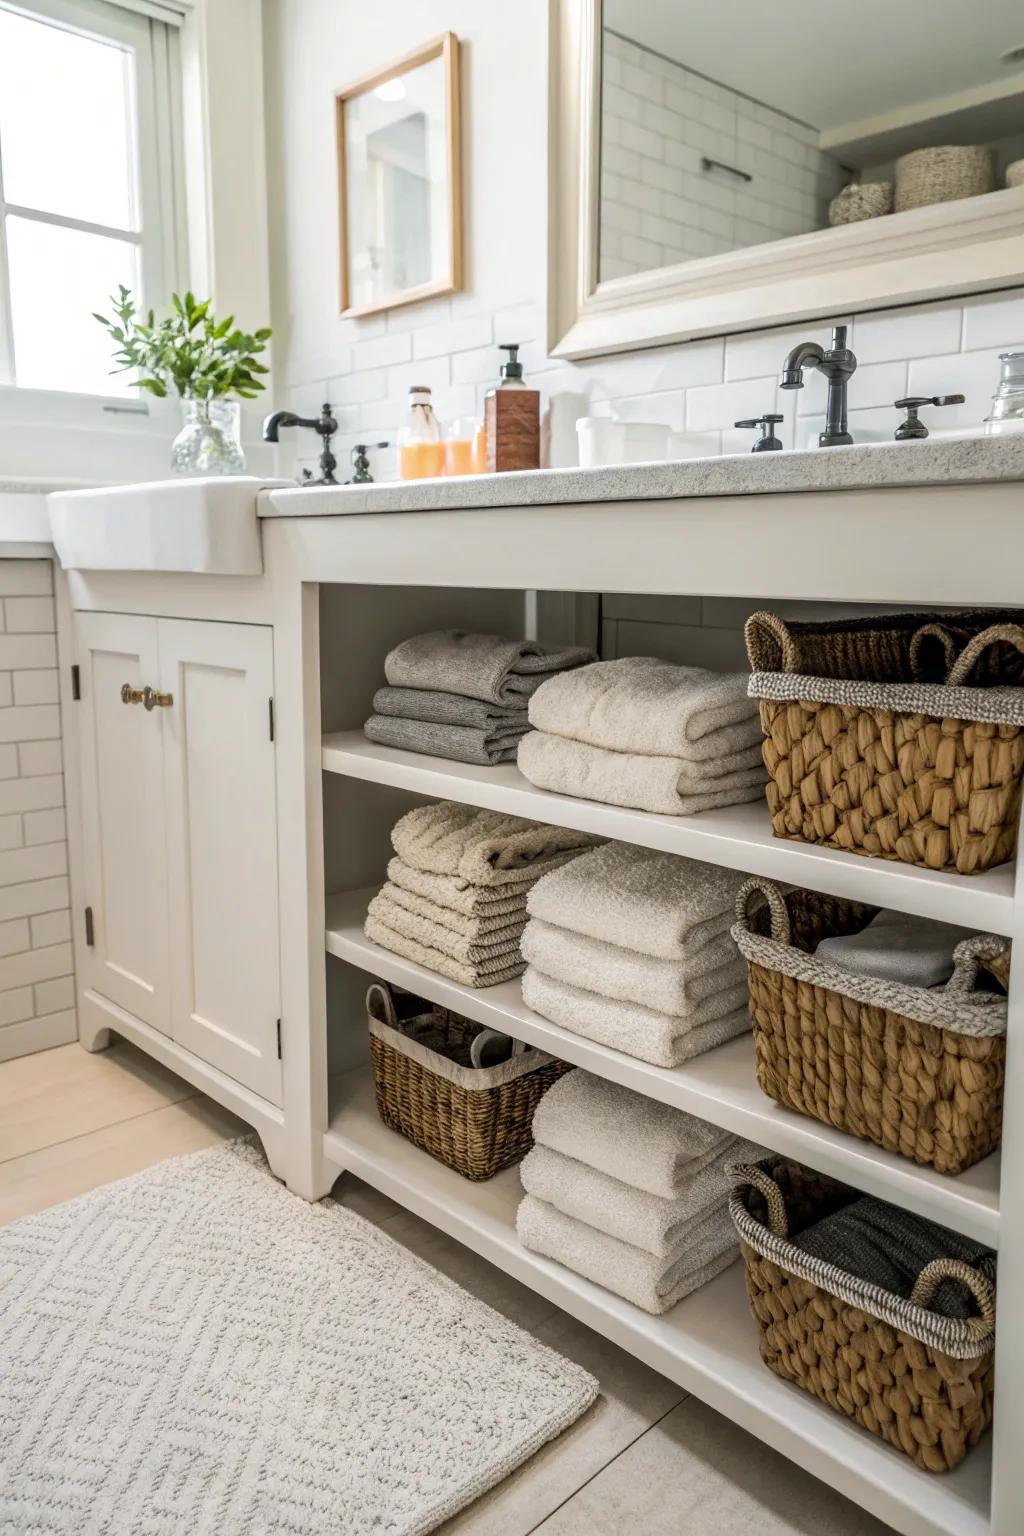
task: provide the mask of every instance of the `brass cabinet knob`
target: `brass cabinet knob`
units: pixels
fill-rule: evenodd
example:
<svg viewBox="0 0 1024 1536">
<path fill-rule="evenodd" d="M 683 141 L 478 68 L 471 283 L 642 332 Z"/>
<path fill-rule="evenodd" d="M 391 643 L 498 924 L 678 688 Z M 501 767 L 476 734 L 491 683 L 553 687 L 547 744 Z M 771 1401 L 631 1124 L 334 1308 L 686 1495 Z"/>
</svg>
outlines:
<svg viewBox="0 0 1024 1536">
<path fill-rule="evenodd" d="M 142 704 L 147 711 L 152 711 L 155 707 L 166 708 L 173 706 L 173 695 L 169 693 L 161 693 L 148 686 L 141 689 L 134 688 L 126 682 L 121 689 L 121 701 L 126 704 Z"/>
<path fill-rule="evenodd" d="M 125 683 L 121 689 L 121 701 L 125 704 L 138 704 L 143 702 L 143 690 L 134 688 L 129 683 Z"/>
</svg>

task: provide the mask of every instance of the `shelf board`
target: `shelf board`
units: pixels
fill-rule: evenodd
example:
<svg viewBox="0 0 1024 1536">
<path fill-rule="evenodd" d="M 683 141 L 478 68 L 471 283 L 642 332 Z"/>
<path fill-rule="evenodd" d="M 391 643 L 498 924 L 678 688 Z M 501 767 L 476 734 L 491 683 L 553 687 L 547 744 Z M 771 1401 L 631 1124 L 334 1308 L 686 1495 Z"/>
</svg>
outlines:
<svg viewBox="0 0 1024 1536">
<path fill-rule="evenodd" d="M 806 1394 L 771 1374 L 759 1360 L 756 1329 L 745 1298 L 742 1267 L 739 1263 L 660 1318 L 652 1317 L 567 1269 L 522 1249 L 515 1234 L 515 1212 L 521 1192 L 516 1168 L 482 1184 L 469 1183 L 384 1126 L 376 1115 L 370 1070 L 364 1067 L 334 1080 L 330 1126 L 324 1137 L 325 1155 L 458 1240 L 811 1471 L 906 1536 L 989 1536 L 990 1438 L 953 1473 L 941 1477 L 918 1471 L 907 1458 Z"/>
<path fill-rule="evenodd" d="M 897 1203 L 992 1246 L 997 1246 L 999 1214 L 999 1156 L 997 1152 L 956 1178 L 943 1175 L 780 1106 L 761 1092 L 756 1083 L 752 1039 L 744 1035 L 675 1069 L 660 1068 L 573 1034 L 526 1008 L 518 980 L 482 989 L 470 989 L 378 946 L 363 933 L 367 905 L 375 890 L 365 890 L 328 897 L 325 942 L 328 952 L 370 973 L 450 1008 L 482 1024 L 510 1034 L 610 1080 L 691 1113 L 876 1196 Z"/>
<path fill-rule="evenodd" d="M 732 868 L 843 897 L 998 934 L 1012 931 L 1014 867 L 1011 863 L 974 878 L 934 871 L 774 837 L 764 800 L 685 817 L 650 813 L 552 793 L 534 787 L 514 764 L 480 767 L 385 747 L 369 742 L 359 730 L 324 736 L 322 758 L 325 771 L 559 825 Z"/>
</svg>

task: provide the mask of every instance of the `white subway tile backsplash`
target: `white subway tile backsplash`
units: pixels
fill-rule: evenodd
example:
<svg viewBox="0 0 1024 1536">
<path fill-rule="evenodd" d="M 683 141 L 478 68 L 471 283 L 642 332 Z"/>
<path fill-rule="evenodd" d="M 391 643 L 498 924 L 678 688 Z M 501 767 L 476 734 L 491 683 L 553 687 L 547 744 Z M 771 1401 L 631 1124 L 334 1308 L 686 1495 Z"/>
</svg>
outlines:
<svg viewBox="0 0 1024 1536">
<path fill-rule="evenodd" d="M 56 979 L 42 982 L 34 986 L 34 1005 L 37 1016 L 42 1016 L 73 1007 L 75 1002 L 74 977 L 69 975 Z"/>
<path fill-rule="evenodd" d="M 754 417 L 776 409 L 776 378 L 772 377 L 745 380 L 689 389 L 686 394 L 686 427 L 688 431 L 719 430 L 731 430 L 734 420 Z"/>
<path fill-rule="evenodd" d="M 63 840 L 66 835 L 65 813 L 63 809 L 57 808 L 26 813 L 22 819 L 24 824 L 24 841 L 27 846 L 52 843 Z"/>
<path fill-rule="evenodd" d="M 25 743 L 56 738 L 60 736 L 60 711 L 57 705 L 11 707 L 0 711 L 0 741 Z"/>
<path fill-rule="evenodd" d="M 42 1017 L 30 1018 L 25 1022 L 10 1024 L 0 1030 L 0 1062 L 32 1052 L 48 1049 L 72 1042 L 77 1038 L 77 1022 L 75 1008 Z"/>
<path fill-rule="evenodd" d="M 430 358 L 480 347 L 492 341 L 492 321 L 490 315 L 483 314 L 458 321 L 443 322 L 416 331 L 413 336 L 413 355 L 415 359 Z"/>
<path fill-rule="evenodd" d="M 922 415 L 931 429 L 951 429 L 969 426 L 982 421 L 988 413 L 1000 374 L 999 351 L 978 351 L 912 359 L 909 368 L 909 388 L 911 393 L 924 395 L 962 393 L 966 396 L 964 405 L 937 408 L 923 408 Z"/>
<path fill-rule="evenodd" d="M 13 674 L 13 703 L 21 705 L 57 703 L 59 699 L 59 676 L 57 670 L 18 671 Z M 0 674 L 0 676 L 10 676 L 10 674 Z M 12 702 L 9 697 L 6 702 Z"/>
<path fill-rule="evenodd" d="M 12 988 L 25 986 L 56 977 L 70 975 L 73 970 L 72 946 L 67 943 L 29 951 L 0 959 L 0 993 Z"/>
<path fill-rule="evenodd" d="M 29 986 L 0 993 L 0 1028 L 28 1019 L 32 1019 L 34 1012 L 33 988 Z M 3 1037 L 0 1037 L 0 1060 L 9 1059 L 2 1054 Z M 34 1044 L 24 1046 L 26 1051 L 40 1048 Z"/>
<path fill-rule="evenodd" d="M 69 880 L 64 877 L 40 880 L 30 879 L 24 883 L 0 889 L 0 923 L 15 917 L 45 913 L 69 906 Z"/>
<path fill-rule="evenodd" d="M 996 293 L 969 300 L 964 304 L 962 345 L 964 350 L 988 349 L 1017 350 L 1024 348 L 1024 294 L 1018 291 L 1008 294 Z"/>
<path fill-rule="evenodd" d="M 54 668 L 57 663 L 55 634 L 20 634 L 14 635 L 0 634 L 0 671 L 45 667 Z"/>
<path fill-rule="evenodd" d="M 927 356 L 959 350 L 962 316 L 962 306 L 943 304 L 901 309 L 855 317 L 852 344 L 861 364 Z"/>
<path fill-rule="evenodd" d="M 54 635 L 55 629 L 54 598 L 41 596 L 22 596 L 18 597 L 8 597 L 3 600 L 5 623 L 7 633 L 28 633 Z"/>
<path fill-rule="evenodd" d="M 0 816 L 0 850 L 22 847 L 25 842 L 23 820 L 20 815 Z"/>
<path fill-rule="evenodd" d="M 50 560 L 38 560 L 0 559 L 0 597 L 13 596 L 46 595 L 53 592 L 52 566 Z"/>
<path fill-rule="evenodd" d="M 0 956 L 5 956 L 25 950 L 30 947 L 30 934 L 28 921 L 24 917 L 0 924 Z"/>
<path fill-rule="evenodd" d="M 71 940 L 71 922 L 69 909 L 33 915 L 29 920 L 31 947 L 38 948 L 49 946 Z"/>
<path fill-rule="evenodd" d="M 17 749 L 20 773 L 22 777 L 47 776 L 58 774 L 62 771 L 62 751 L 60 739 L 51 740 L 26 741 L 19 744 Z"/>
<path fill-rule="evenodd" d="M 28 882 L 47 881 L 50 877 L 63 876 L 67 873 L 67 846 L 63 843 L 35 847 L 12 849 L 0 852 L 0 886 L 10 886 Z"/>
</svg>

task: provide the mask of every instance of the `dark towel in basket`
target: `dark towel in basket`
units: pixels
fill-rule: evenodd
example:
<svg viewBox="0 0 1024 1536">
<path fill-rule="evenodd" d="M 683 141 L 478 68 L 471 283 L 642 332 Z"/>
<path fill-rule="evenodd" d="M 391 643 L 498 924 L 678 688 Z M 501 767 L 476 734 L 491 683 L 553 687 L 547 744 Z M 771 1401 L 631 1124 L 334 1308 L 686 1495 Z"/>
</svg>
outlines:
<svg viewBox="0 0 1024 1536">
<path fill-rule="evenodd" d="M 873 1197 L 863 1196 L 813 1224 L 792 1238 L 796 1248 L 902 1297 L 909 1298 L 920 1270 L 935 1259 L 958 1259 L 977 1269 L 990 1281 L 995 1281 L 996 1255 L 990 1248 L 919 1216 Z M 939 1287 L 930 1309 L 950 1318 L 965 1318 L 977 1315 L 977 1306 L 967 1287 L 957 1280 L 946 1278 Z"/>
</svg>

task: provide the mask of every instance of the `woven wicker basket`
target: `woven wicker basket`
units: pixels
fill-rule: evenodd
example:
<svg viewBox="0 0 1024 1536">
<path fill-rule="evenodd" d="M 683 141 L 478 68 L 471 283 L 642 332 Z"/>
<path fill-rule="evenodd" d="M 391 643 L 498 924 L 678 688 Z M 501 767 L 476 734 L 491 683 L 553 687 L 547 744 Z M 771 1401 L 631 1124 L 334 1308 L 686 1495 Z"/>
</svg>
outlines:
<svg viewBox="0 0 1024 1536">
<path fill-rule="evenodd" d="M 391 991 L 376 983 L 367 992 L 371 1055 L 378 1113 L 384 1123 L 469 1180 L 482 1181 L 523 1158 L 533 1145 L 531 1128 L 534 1111 L 544 1093 L 571 1065 L 525 1045 L 512 1058 L 494 1067 L 475 1068 L 470 1065 L 470 1045 L 480 1026 L 444 1009 L 422 1004 L 423 1011 L 399 1021 Z"/>
<path fill-rule="evenodd" d="M 897 159 L 895 167 L 895 212 L 966 198 L 990 192 L 995 188 L 994 158 L 991 149 L 981 146 L 940 146 L 913 151 Z"/>
<path fill-rule="evenodd" d="M 739 1235 L 751 1308 L 761 1329 L 760 1352 L 766 1366 L 905 1453 L 923 1470 L 941 1472 L 955 1467 L 983 1435 L 993 1419 L 995 1291 L 985 1275 L 958 1260 L 938 1260 L 923 1268 L 909 1301 L 801 1251 L 787 1238 L 856 1197 L 856 1192 L 783 1160 L 769 1159 L 759 1165 L 734 1167 L 730 1211 Z M 950 1276 L 970 1286 L 981 1315 L 955 1320 L 929 1310 L 939 1283 Z"/>
<path fill-rule="evenodd" d="M 893 211 L 893 184 L 889 182 L 860 183 L 855 181 L 845 187 L 830 201 L 828 212 L 830 225 L 835 227 L 887 215 Z"/>
<path fill-rule="evenodd" d="M 966 940 L 957 947 L 955 973 L 945 988 L 917 988 L 855 974 L 812 953 L 823 937 L 861 931 L 876 910 L 837 898 L 797 890 L 784 897 L 772 883 L 753 877 L 739 890 L 734 937 L 747 962 L 758 1084 L 776 1102 L 946 1174 L 956 1174 L 991 1153 L 1000 1143 L 1005 1063 L 1006 997 L 997 980 L 994 991 L 975 990 L 980 968 L 1000 978 L 1008 974 L 1009 942 L 988 934 Z"/>
<path fill-rule="evenodd" d="M 771 613 L 756 613 L 746 623 L 746 643 L 752 671 L 749 692 L 760 700 L 765 764 L 772 779 L 766 790 L 775 835 L 922 866 L 973 875 L 1010 859 L 1015 852 L 1024 766 L 1024 612 L 988 610 L 941 615 L 910 614 L 824 624 L 786 624 Z"/>
</svg>

